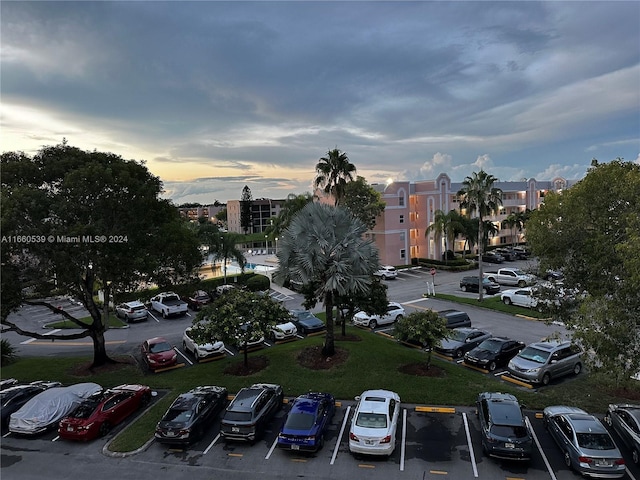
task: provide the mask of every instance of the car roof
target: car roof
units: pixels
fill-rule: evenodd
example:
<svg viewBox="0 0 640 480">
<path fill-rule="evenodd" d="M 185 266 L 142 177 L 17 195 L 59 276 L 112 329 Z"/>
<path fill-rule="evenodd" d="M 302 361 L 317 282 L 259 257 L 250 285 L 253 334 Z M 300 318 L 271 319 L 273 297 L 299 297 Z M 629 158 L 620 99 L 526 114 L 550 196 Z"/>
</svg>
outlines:
<svg viewBox="0 0 640 480">
<path fill-rule="evenodd" d="M 154 337 L 147 340 L 147 343 L 152 344 L 154 344 L 166 342 L 168 343 L 166 339 L 163 337 Z"/>
<path fill-rule="evenodd" d="M 131 307 L 134 306 L 144 306 L 144 304 L 138 300 L 134 300 L 134 301 L 123 302 L 122 305 L 126 305 Z"/>
<path fill-rule="evenodd" d="M 584 413 L 569 413 L 563 415 L 569 422 L 577 433 L 606 433 L 607 431 L 600 421 L 595 416 Z"/>
<path fill-rule="evenodd" d="M 520 405 L 516 397 L 510 394 L 502 393 L 488 393 L 486 392 L 480 395 L 487 400 L 487 406 L 493 424 L 516 426 L 522 425 L 523 417 Z"/>
<path fill-rule="evenodd" d="M 533 343 L 528 346 L 547 351 L 551 351 L 555 350 L 559 348 L 563 348 L 570 345 L 571 343 L 567 341 L 562 342 L 552 341 L 543 341 L 539 342 Z"/>
</svg>

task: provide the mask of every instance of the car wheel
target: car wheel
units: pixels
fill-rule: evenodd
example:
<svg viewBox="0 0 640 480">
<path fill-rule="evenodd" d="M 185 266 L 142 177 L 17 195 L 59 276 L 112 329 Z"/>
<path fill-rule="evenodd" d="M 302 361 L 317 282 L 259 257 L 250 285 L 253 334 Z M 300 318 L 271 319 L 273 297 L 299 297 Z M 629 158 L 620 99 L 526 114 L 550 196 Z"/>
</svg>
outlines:
<svg viewBox="0 0 640 480">
<path fill-rule="evenodd" d="M 462 286 L 462 291 L 464 292 L 468 292 L 468 287 L 465 285 Z"/>
<path fill-rule="evenodd" d="M 568 452 L 565 452 L 564 455 L 564 461 L 566 466 L 570 469 L 572 469 L 572 465 L 571 458 Z"/>
<path fill-rule="evenodd" d="M 454 352 L 454 357 L 457 358 L 461 358 L 463 355 L 463 351 L 460 349 L 459 349 Z"/>
<path fill-rule="evenodd" d="M 401 321 L 403 319 L 403 315 L 398 315 L 395 319 L 394 321 Z"/>
<path fill-rule="evenodd" d="M 110 431 L 111 430 L 111 426 L 109 422 L 107 420 L 100 425 L 99 431 L 99 435 L 102 437 L 106 436 Z"/>
<path fill-rule="evenodd" d="M 318 445 L 318 450 L 321 450 L 324 446 L 324 435 L 323 435 L 319 438 Z"/>
<path fill-rule="evenodd" d="M 522 280 L 521 279 L 518 283 L 518 287 L 521 288 L 525 287 L 526 286 L 526 282 Z"/>
<path fill-rule="evenodd" d="M 495 371 L 495 370 L 497 366 L 495 362 L 493 361 L 488 364 L 488 370 L 491 372 Z"/>
<path fill-rule="evenodd" d="M 504 304 L 509 305 L 513 304 L 512 303 L 511 299 L 509 298 L 511 297 L 504 297 L 503 300 Z"/>
<path fill-rule="evenodd" d="M 548 385 L 550 382 L 551 377 L 549 373 L 548 372 L 543 375 L 541 383 L 544 386 Z"/>
<path fill-rule="evenodd" d="M 577 363 L 574 367 L 573 372 L 573 374 L 577 376 L 581 371 L 582 368 L 581 363 Z"/>
<path fill-rule="evenodd" d="M 167 318 L 167 314 L 166 311 L 163 310 L 162 312 L 162 316 L 165 320 Z"/>
<path fill-rule="evenodd" d="M 634 464 L 639 465 L 640 463 L 640 452 L 636 449 L 635 448 L 632 452 L 632 460 Z"/>
<path fill-rule="evenodd" d="M 375 329 L 377 326 L 377 321 L 373 319 L 369 321 L 369 326 L 371 329 Z"/>
</svg>

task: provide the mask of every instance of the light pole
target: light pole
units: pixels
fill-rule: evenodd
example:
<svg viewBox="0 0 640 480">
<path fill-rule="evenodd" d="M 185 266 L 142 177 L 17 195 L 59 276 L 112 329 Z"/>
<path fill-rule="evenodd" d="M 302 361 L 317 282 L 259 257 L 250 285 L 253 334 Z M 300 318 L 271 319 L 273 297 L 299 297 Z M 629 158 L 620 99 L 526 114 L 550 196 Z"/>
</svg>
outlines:
<svg viewBox="0 0 640 480">
<path fill-rule="evenodd" d="M 277 255 L 278 247 L 278 237 L 275 237 L 275 255 Z"/>
<path fill-rule="evenodd" d="M 268 253 L 268 237 L 269 236 L 265 235 L 265 248 L 267 255 Z"/>
</svg>

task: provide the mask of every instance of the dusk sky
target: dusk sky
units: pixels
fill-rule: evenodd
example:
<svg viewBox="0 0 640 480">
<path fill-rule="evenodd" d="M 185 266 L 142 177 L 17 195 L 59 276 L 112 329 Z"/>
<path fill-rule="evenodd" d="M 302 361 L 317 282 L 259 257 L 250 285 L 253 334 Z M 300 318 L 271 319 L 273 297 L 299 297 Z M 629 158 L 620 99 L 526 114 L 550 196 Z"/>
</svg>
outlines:
<svg viewBox="0 0 640 480">
<path fill-rule="evenodd" d="M 288 194 L 310 192 L 318 159 L 335 147 L 345 152 L 368 182 L 433 179 L 445 172 L 456 182 L 482 168 L 502 181 L 583 177 L 593 157 L 603 162 L 619 157 L 640 163 L 640 2 L 488 2 L 213 2 L 102 2 L 4 1 L 0 2 L 1 38 L 1 150 L 31 153 L 66 139 L 71 146 L 115 153 L 127 159 L 144 160 L 151 172 L 163 180 L 167 196 L 177 203 L 237 200 L 246 184 L 255 198 L 285 198 Z"/>
</svg>

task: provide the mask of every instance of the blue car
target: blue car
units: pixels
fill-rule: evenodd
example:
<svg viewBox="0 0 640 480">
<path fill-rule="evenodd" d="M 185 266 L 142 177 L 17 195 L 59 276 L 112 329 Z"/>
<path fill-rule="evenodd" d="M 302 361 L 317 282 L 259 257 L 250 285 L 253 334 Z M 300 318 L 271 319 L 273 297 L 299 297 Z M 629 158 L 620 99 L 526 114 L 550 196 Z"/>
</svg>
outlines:
<svg viewBox="0 0 640 480">
<path fill-rule="evenodd" d="M 303 334 L 316 333 L 325 330 L 325 324 L 311 312 L 307 310 L 292 310 L 291 312 L 292 320 L 298 331 Z"/>
<path fill-rule="evenodd" d="M 335 411 L 335 399 L 330 393 L 308 393 L 295 398 L 284 425 L 279 433 L 277 441 L 277 447 L 295 451 L 316 452 L 321 449 L 324 443 L 324 436 L 330 424 Z"/>
</svg>

